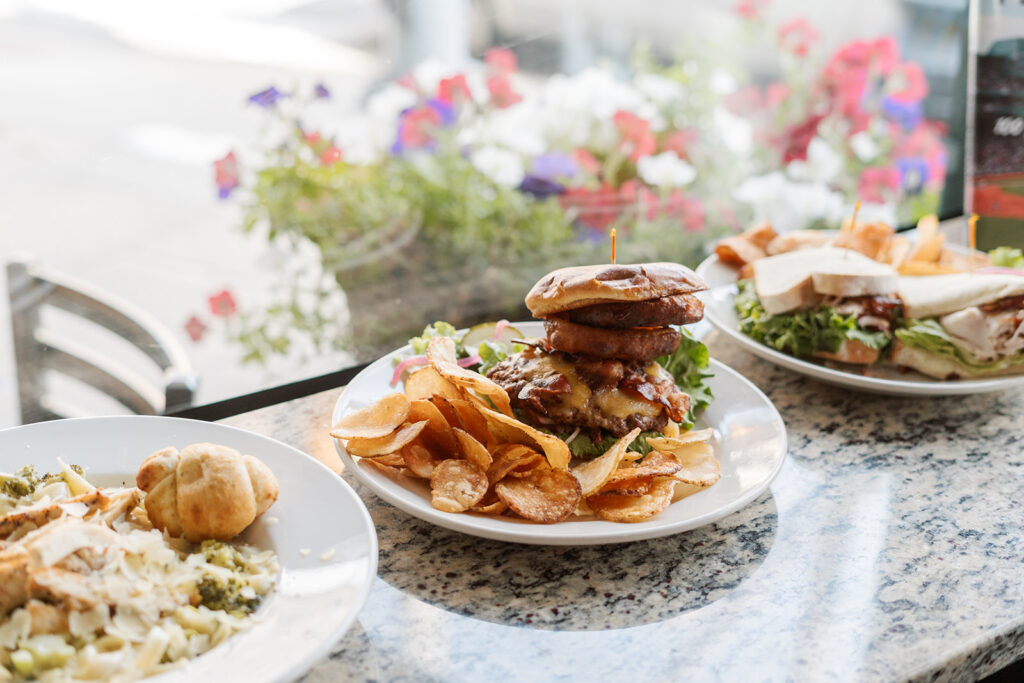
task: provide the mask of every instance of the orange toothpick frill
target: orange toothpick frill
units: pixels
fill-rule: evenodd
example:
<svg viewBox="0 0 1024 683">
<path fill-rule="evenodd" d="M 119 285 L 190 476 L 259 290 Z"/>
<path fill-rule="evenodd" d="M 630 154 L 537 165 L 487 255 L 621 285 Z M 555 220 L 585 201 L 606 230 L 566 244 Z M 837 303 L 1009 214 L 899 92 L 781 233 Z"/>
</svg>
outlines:
<svg viewBox="0 0 1024 683">
<path fill-rule="evenodd" d="M 976 239 L 976 234 L 977 224 L 979 216 L 976 213 L 971 215 L 969 222 L 969 245 L 970 249 L 969 268 L 970 275 L 974 275 L 975 263 Z"/>
<path fill-rule="evenodd" d="M 615 228 L 612 228 L 610 232 L 611 244 L 611 263 L 614 264 L 616 263 L 616 250 L 617 232 Z"/>
</svg>

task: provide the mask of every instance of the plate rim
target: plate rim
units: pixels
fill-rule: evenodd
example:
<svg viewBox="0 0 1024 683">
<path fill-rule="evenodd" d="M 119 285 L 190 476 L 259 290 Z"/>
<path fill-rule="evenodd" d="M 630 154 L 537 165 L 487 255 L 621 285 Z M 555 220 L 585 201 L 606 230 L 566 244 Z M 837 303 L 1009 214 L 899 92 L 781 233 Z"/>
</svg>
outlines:
<svg viewBox="0 0 1024 683">
<path fill-rule="evenodd" d="M 242 433 L 268 442 L 308 461 L 322 470 L 322 474 L 332 477 L 354 501 L 360 512 L 360 517 L 367 532 L 369 560 L 365 580 L 361 581 L 352 607 L 328 635 L 325 631 L 322 640 L 305 655 L 293 660 L 277 678 L 265 680 L 291 680 L 308 672 L 328 654 L 348 632 L 365 606 L 377 575 L 379 562 L 379 544 L 375 525 L 365 504 L 351 485 L 312 455 L 272 437 L 236 426 L 179 417 L 151 415 L 113 415 L 69 418 L 18 425 L 0 429 L 0 435 L 21 431 L 52 428 L 56 425 L 68 423 L 99 422 L 107 421 L 116 422 L 155 423 L 182 422 L 216 429 Z M 178 674 L 188 674 L 190 659 L 181 668 L 144 679 L 156 681 Z"/>
<path fill-rule="evenodd" d="M 773 402 L 745 376 L 721 361 L 711 358 L 711 365 L 714 372 L 729 375 L 768 407 L 781 436 L 780 453 L 770 473 L 759 483 L 733 500 L 719 508 L 696 517 L 674 523 L 630 532 L 637 526 L 625 523 L 599 522 L 610 525 L 607 531 L 582 536 L 566 532 L 539 536 L 529 530 L 534 527 L 554 528 L 558 525 L 536 525 L 517 522 L 509 523 L 509 529 L 480 527 L 466 523 L 467 515 L 438 513 L 428 516 L 423 510 L 392 491 L 393 483 L 383 475 L 371 472 L 358 464 L 344 449 L 338 439 L 334 439 L 335 450 L 356 478 L 382 500 L 425 522 L 450 530 L 492 540 L 542 546 L 581 546 L 625 543 L 653 539 L 684 532 L 715 522 L 745 507 L 771 487 L 787 460 L 789 445 L 788 432 L 784 420 Z M 370 375 L 388 362 L 394 355 L 411 349 L 406 345 L 381 357 L 369 365 L 355 377 L 337 399 L 331 414 L 332 424 L 338 420 L 350 386 L 362 375 Z M 519 321 L 511 324 L 519 326 L 537 321 Z"/>
<path fill-rule="evenodd" d="M 780 366 L 829 384 L 859 389 L 868 392 L 890 395 L 927 397 L 981 394 L 1006 390 L 1024 382 L 1024 375 L 1013 377 L 998 377 L 985 379 L 913 381 L 870 377 L 832 368 L 786 354 L 757 342 L 724 322 L 716 313 L 714 307 L 705 306 L 705 317 L 715 328 L 737 342 L 752 354 Z M 712 254 L 699 264 L 696 270 L 697 275 L 707 281 L 706 273 L 713 267 L 724 266 L 716 254 Z M 732 283 L 713 285 L 710 291 L 720 287 L 735 286 L 734 280 Z M 735 292 L 729 292 L 730 299 L 735 297 Z"/>
</svg>

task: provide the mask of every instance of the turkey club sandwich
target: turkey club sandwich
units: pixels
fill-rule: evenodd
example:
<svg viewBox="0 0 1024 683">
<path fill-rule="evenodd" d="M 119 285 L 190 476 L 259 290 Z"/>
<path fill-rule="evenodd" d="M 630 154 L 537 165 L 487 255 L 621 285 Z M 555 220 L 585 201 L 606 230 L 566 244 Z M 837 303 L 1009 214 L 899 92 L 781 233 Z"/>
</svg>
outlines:
<svg viewBox="0 0 1024 683">
<path fill-rule="evenodd" d="M 978 273 L 942 275 L 900 279 L 899 294 L 903 302 L 905 320 L 897 331 L 892 350 L 892 361 L 936 378 L 952 379 L 1024 373 L 1024 278 L 1015 275 Z"/>
<path fill-rule="evenodd" d="M 851 250 L 824 247 L 799 250 L 753 261 L 754 278 L 740 281 L 735 306 L 743 333 L 773 348 L 801 357 L 810 356 L 854 364 L 870 364 L 878 361 L 882 350 L 889 345 L 900 314 L 900 300 L 895 296 L 900 278 L 894 269 Z"/>
<path fill-rule="evenodd" d="M 508 392 L 514 412 L 528 423 L 552 432 L 566 440 L 575 455 L 584 457 L 601 453 L 609 442 L 639 427 L 643 433 L 633 445 L 635 450 L 645 451 L 645 436 L 675 431 L 680 423 L 691 424 L 692 410 L 706 405 L 710 397 L 704 384 L 708 360 L 706 347 L 679 326 L 703 319 L 703 304 L 693 294 L 708 287 L 692 270 L 672 262 L 628 265 L 599 265 L 563 268 L 544 276 L 529 292 L 525 301 L 534 316 L 544 320 L 545 338 L 529 341 L 526 349 L 501 361 L 487 375 Z"/>
</svg>

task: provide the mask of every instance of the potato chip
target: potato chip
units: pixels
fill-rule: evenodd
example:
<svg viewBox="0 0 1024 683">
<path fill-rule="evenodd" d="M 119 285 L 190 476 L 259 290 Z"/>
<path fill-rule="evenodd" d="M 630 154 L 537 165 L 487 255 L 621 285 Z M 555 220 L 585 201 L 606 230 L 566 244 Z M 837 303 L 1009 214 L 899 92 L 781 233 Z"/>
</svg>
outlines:
<svg viewBox="0 0 1024 683">
<path fill-rule="evenodd" d="M 929 262 L 908 259 L 900 264 L 897 269 L 901 275 L 912 276 L 938 275 L 956 273 L 961 271 L 955 267 Z"/>
<path fill-rule="evenodd" d="M 428 400 L 437 408 L 447 423 L 451 427 L 461 427 L 462 423 L 457 412 L 448 399 L 439 395 L 435 395 Z"/>
<path fill-rule="evenodd" d="M 572 455 L 567 445 L 559 438 L 539 431 L 515 419 L 489 409 L 481 408 L 480 411 L 487 422 L 489 429 L 499 441 L 509 443 L 518 443 L 537 448 L 543 452 L 550 466 L 554 469 L 567 470 Z"/>
<path fill-rule="evenodd" d="M 681 468 L 681 462 L 674 454 L 662 451 L 652 451 L 638 463 L 628 466 L 622 466 L 612 473 L 605 482 L 606 485 L 636 478 L 660 476 L 670 476 L 678 472 Z"/>
<path fill-rule="evenodd" d="M 651 437 L 646 440 L 651 449 L 672 452 L 675 449 L 693 443 L 703 442 L 711 439 L 714 435 L 714 430 L 709 428 L 701 430 L 693 430 L 685 432 L 674 438 L 667 437 Z"/>
<path fill-rule="evenodd" d="M 458 444 L 449 424 L 440 411 L 432 402 L 426 399 L 420 399 L 411 402 L 408 420 L 413 422 L 423 420 L 429 422 L 420 436 L 427 446 L 440 452 L 439 454 L 448 457 L 455 457 L 458 451 Z"/>
<path fill-rule="evenodd" d="M 544 461 L 544 456 L 530 447 L 519 444 L 504 444 L 496 448 L 492 454 L 493 461 L 487 472 L 488 479 L 492 484 L 502 479 L 514 470 L 529 469 Z"/>
<path fill-rule="evenodd" d="M 602 455 L 570 470 L 580 483 L 583 496 L 587 496 L 599 490 L 618 467 L 628 447 L 641 431 L 639 427 L 621 438 Z"/>
<path fill-rule="evenodd" d="M 396 479 L 402 476 L 404 472 L 404 469 L 399 467 L 383 464 L 377 461 L 381 459 L 361 459 L 359 462 L 359 466 L 369 468 L 385 474 L 391 478 Z"/>
<path fill-rule="evenodd" d="M 400 452 L 405 465 L 413 476 L 425 479 L 429 479 L 440 460 L 434 457 L 430 450 L 419 444 L 411 443 Z"/>
<path fill-rule="evenodd" d="M 487 478 L 483 471 L 471 462 L 464 460 L 447 459 L 440 462 L 434 468 L 430 478 L 432 497 L 432 505 L 437 509 L 451 513 L 463 512 L 479 502 L 487 492 L 489 485 Z"/>
<path fill-rule="evenodd" d="M 457 364 L 454 341 L 447 337 L 439 336 L 431 339 L 428 345 L 426 355 L 432 366 L 446 379 L 457 386 L 475 391 L 491 400 L 500 412 L 512 418 L 511 404 L 507 393 L 502 387 L 479 373 L 461 367 Z"/>
<path fill-rule="evenodd" d="M 640 496 L 649 492 L 654 478 L 653 476 L 640 476 L 610 483 L 599 489 L 598 494 L 613 494 L 627 496 Z"/>
<path fill-rule="evenodd" d="M 483 514 L 496 515 L 502 514 L 508 507 L 506 503 L 500 499 L 491 488 L 485 495 L 483 499 L 476 505 L 469 509 L 474 512 L 478 512 Z"/>
<path fill-rule="evenodd" d="M 675 451 L 674 455 L 680 460 L 681 468 L 673 475 L 677 480 L 687 483 L 707 487 L 717 482 L 721 475 L 720 466 L 710 445 L 706 443 L 694 443 Z"/>
<path fill-rule="evenodd" d="M 345 443 L 345 449 L 351 455 L 361 457 L 376 457 L 396 452 L 414 440 L 424 429 L 429 424 L 426 420 L 403 425 L 400 429 L 385 436 L 377 438 L 350 438 Z"/>
<path fill-rule="evenodd" d="M 493 441 L 493 438 L 488 429 L 487 423 L 476 406 L 467 399 L 451 399 L 450 403 L 457 413 L 461 421 L 462 429 L 472 435 L 476 440 L 485 445 Z"/>
<path fill-rule="evenodd" d="M 443 377 L 435 368 L 427 366 L 413 373 L 405 380 L 405 394 L 409 401 L 428 399 L 432 396 L 437 395 L 449 398 L 459 398 L 461 394 L 457 387 Z"/>
<path fill-rule="evenodd" d="M 461 454 L 464 459 L 476 465 L 485 473 L 492 463 L 492 457 L 485 447 L 470 434 L 462 429 L 456 428 L 452 429 L 459 443 Z"/>
<path fill-rule="evenodd" d="M 521 463 L 507 472 L 506 476 L 514 478 L 524 478 L 528 476 L 533 472 L 539 470 L 547 470 L 552 468 L 543 457 L 536 459 L 532 459 L 529 461 Z"/>
<path fill-rule="evenodd" d="M 529 476 L 518 479 L 505 479 L 495 484 L 495 491 L 500 499 L 506 503 L 513 512 L 529 520 L 544 523 L 554 523 L 562 520 L 572 514 L 581 498 L 579 483 L 573 475 L 566 470 L 550 469 L 535 469 Z"/>
<path fill-rule="evenodd" d="M 390 453 L 378 457 L 372 458 L 378 465 L 389 467 L 401 468 L 405 467 L 405 463 L 404 459 L 400 453 Z"/>
<path fill-rule="evenodd" d="M 675 488 L 675 491 L 672 498 L 672 502 L 674 503 L 696 493 L 704 490 L 709 487 L 678 482 Z"/>
<path fill-rule="evenodd" d="M 345 439 L 356 438 L 376 438 L 385 436 L 396 430 L 407 418 L 409 410 L 409 402 L 403 394 L 395 393 L 385 397 L 376 403 L 346 416 L 333 426 L 330 433 L 333 437 Z"/>
<path fill-rule="evenodd" d="M 608 494 L 595 495 L 587 498 L 587 503 L 598 517 L 609 521 L 633 523 L 644 521 L 662 512 L 671 504 L 676 480 L 670 477 L 657 477 L 654 481 L 649 492 L 641 496 L 637 497 Z"/>
</svg>

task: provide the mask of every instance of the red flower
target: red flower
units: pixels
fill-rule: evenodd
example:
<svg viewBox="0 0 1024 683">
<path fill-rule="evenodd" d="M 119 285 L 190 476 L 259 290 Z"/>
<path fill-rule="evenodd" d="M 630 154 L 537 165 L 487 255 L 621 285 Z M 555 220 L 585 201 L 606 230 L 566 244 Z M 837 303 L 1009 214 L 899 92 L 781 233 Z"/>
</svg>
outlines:
<svg viewBox="0 0 1024 683">
<path fill-rule="evenodd" d="M 316 131 L 310 132 L 302 132 L 302 140 L 313 146 L 321 140 L 321 136 L 320 132 Z"/>
<path fill-rule="evenodd" d="M 584 172 L 593 175 L 597 175 L 600 170 L 600 164 L 590 151 L 583 148 L 578 148 L 572 153 L 573 159 Z"/>
<path fill-rule="evenodd" d="M 232 294 L 229 290 L 225 289 L 209 297 L 208 301 L 210 310 L 213 315 L 220 317 L 227 317 L 237 312 L 237 304 Z"/>
<path fill-rule="evenodd" d="M 789 128 L 784 134 L 780 142 L 783 150 L 784 164 L 796 160 L 806 160 L 809 143 L 815 135 L 819 124 L 824 119 L 824 115 L 814 115 L 803 122 Z"/>
<path fill-rule="evenodd" d="M 428 146 L 433 140 L 433 131 L 442 124 L 442 116 L 435 108 L 427 106 L 419 106 L 405 112 L 400 123 L 399 134 L 400 143 L 405 147 L 416 148 Z"/>
<path fill-rule="evenodd" d="M 678 215 L 682 216 L 684 229 L 690 232 L 699 232 L 704 229 L 706 221 L 706 210 L 703 202 L 696 198 L 683 196 L 681 192 L 677 190 L 673 192 L 672 200 L 677 207 Z"/>
<path fill-rule="evenodd" d="M 860 199 L 875 203 L 884 203 L 887 195 L 898 189 L 900 185 L 900 173 L 898 169 L 893 167 L 882 167 L 878 168 L 867 168 L 862 172 L 858 182 L 858 194 Z"/>
<path fill-rule="evenodd" d="M 192 315 L 184 325 L 187 334 L 193 342 L 199 342 L 204 335 L 207 329 L 207 325 L 200 320 L 197 316 Z"/>
<path fill-rule="evenodd" d="M 487 79 L 487 87 L 491 97 L 491 101 L 499 108 L 505 108 L 522 101 L 522 96 L 514 90 L 507 75 L 502 74 L 493 76 Z"/>
<path fill-rule="evenodd" d="M 650 131 L 650 125 L 648 121 L 628 111 L 620 110 L 613 115 L 613 121 L 623 137 L 619 149 L 627 154 L 635 163 L 640 157 L 653 154 L 657 148 L 656 139 Z"/>
<path fill-rule="evenodd" d="M 741 0 L 734 9 L 737 15 L 744 19 L 751 20 L 761 19 L 761 11 L 768 6 L 768 0 Z"/>
<path fill-rule="evenodd" d="M 223 199 L 228 197 L 234 189 L 238 187 L 239 183 L 239 173 L 237 159 L 231 150 L 224 158 L 214 162 L 215 180 L 218 190 L 219 197 Z"/>
<path fill-rule="evenodd" d="M 928 95 L 928 82 L 921 66 L 913 62 L 907 62 L 900 67 L 890 79 L 900 86 L 896 91 L 891 93 L 890 97 L 894 100 L 905 103 L 916 103 Z"/>
<path fill-rule="evenodd" d="M 439 82 L 438 91 L 438 99 L 451 105 L 459 105 L 472 100 L 471 94 L 465 74 L 458 74 L 449 78 L 444 78 Z"/>
<path fill-rule="evenodd" d="M 508 49 L 502 48 L 491 48 L 485 54 L 485 62 L 490 68 L 499 74 L 507 75 L 518 71 L 517 59 L 515 53 Z"/>
<path fill-rule="evenodd" d="M 811 44 L 819 39 L 819 34 L 807 20 L 802 18 L 790 21 L 780 26 L 778 30 L 778 39 L 781 46 L 799 56 L 805 56 L 808 52 Z"/>
<path fill-rule="evenodd" d="M 342 159 L 342 154 L 339 148 L 332 144 L 321 153 L 319 159 L 321 164 L 325 166 L 330 166 L 336 163 Z"/>
</svg>

